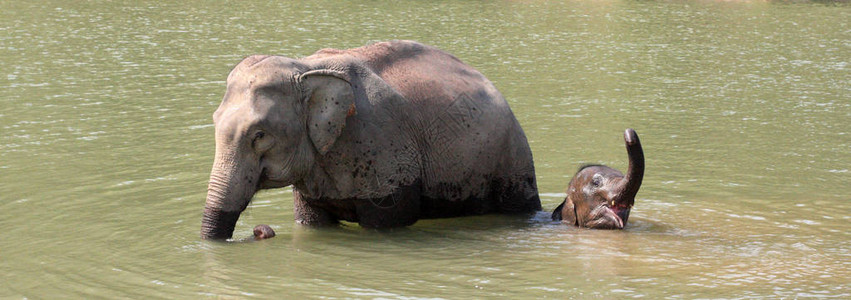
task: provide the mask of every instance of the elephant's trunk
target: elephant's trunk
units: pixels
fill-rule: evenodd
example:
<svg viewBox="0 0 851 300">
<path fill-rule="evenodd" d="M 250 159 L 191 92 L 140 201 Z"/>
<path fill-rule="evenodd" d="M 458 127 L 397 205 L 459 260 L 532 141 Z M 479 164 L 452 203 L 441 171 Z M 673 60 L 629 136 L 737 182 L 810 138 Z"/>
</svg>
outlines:
<svg viewBox="0 0 851 300">
<path fill-rule="evenodd" d="M 245 168 L 241 167 L 233 154 L 217 155 L 211 173 L 205 207 L 203 214 L 201 230 L 201 237 L 205 239 L 226 239 L 231 238 L 236 223 L 241 213 L 245 208 L 256 190 L 256 185 L 250 182 L 256 182 L 256 176 L 243 176 Z"/>
<path fill-rule="evenodd" d="M 624 137 L 629 159 L 629 164 L 627 172 L 621 184 L 616 188 L 618 196 L 614 200 L 616 206 L 629 208 L 633 206 L 635 197 L 642 183 L 645 166 L 643 150 L 637 134 L 633 129 L 627 129 L 624 134 Z"/>
<path fill-rule="evenodd" d="M 222 240 L 231 238 L 236 223 L 240 215 L 240 212 L 227 212 L 206 206 L 204 210 L 202 222 L 201 237 L 205 239 L 209 239 Z"/>
</svg>

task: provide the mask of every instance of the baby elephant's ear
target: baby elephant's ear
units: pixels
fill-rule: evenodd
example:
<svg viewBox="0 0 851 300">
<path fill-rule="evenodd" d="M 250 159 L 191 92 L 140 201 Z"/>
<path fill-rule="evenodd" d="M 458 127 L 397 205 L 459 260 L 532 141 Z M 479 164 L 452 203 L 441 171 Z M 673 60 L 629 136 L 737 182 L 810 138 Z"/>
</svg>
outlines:
<svg viewBox="0 0 851 300">
<path fill-rule="evenodd" d="M 345 125 L 347 116 L 355 114 L 354 94 L 346 74 L 338 71 L 324 69 L 306 72 L 299 77 L 299 83 L 306 96 L 307 130 L 315 148 L 321 155 L 325 155 L 340 135 Z"/>
<path fill-rule="evenodd" d="M 565 198 L 564 202 L 557 207 L 553 212 L 552 217 L 553 220 L 560 221 L 563 223 L 578 226 L 577 221 L 574 204 L 569 196 Z"/>
</svg>

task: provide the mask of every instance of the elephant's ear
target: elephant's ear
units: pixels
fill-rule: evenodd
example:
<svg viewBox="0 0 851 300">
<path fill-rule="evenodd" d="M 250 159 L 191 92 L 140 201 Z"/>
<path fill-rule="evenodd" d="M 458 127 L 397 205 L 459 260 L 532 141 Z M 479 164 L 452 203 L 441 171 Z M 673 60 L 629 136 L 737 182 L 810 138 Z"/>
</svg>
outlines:
<svg viewBox="0 0 851 300">
<path fill-rule="evenodd" d="M 330 70 L 314 70 L 302 74 L 299 78 L 300 85 L 306 94 L 305 104 L 307 119 L 308 133 L 317 151 L 322 155 L 326 154 L 339 136 L 345 126 L 347 116 L 355 114 L 354 96 L 352 87 L 346 74 L 338 71 Z"/>
<path fill-rule="evenodd" d="M 565 198 L 564 202 L 559 205 L 553 212 L 552 219 L 558 221 L 562 221 L 562 223 L 569 224 L 576 226 L 577 225 L 576 220 L 575 206 L 569 196 Z"/>
<path fill-rule="evenodd" d="M 561 213 L 563 208 L 565 204 L 565 202 L 563 202 L 556 208 L 555 208 L 551 216 L 552 220 L 557 221 L 561 221 L 562 219 L 562 215 Z"/>
</svg>

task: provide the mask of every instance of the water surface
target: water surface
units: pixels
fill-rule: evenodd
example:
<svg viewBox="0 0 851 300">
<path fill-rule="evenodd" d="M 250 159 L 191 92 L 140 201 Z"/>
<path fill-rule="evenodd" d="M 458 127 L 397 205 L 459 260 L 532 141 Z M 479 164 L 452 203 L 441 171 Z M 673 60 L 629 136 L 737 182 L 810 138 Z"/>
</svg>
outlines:
<svg viewBox="0 0 851 300">
<path fill-rule="evenodd" d="M 333 298 L 382 298 L 545 297 L 549 298 L 628 297 L 736 298 L 747 297 L 851 297 L 851 193 L 851 75 L 848 64 L 851 59 L 851 8 L 846 4 L 727 3 L 662 1 L 473 2 L 449 1 L 439 3 L 298 1 L 275 3 L 185 3 L 171 0 L 154 3 L 31 1 L 0 2 L 0 68 L 0 240 L 0 298 L 197 298 L 201 297 L 266 298 L 306 296 Z M 260 192 L 238 222 L 235 237 L 249 237 L 254 224 L 268 223 L 278 232 L 277 238 L 255 243 L 216 243 L 199 240 L 200 219 L 214 150 L 211 114 L 222 99 L 226 74 L 243 56 L 260 53 L 302 57 L 324 47 L 348 48 L 386 39 L 414 39 L 447 50 L 482 71 L 503 92 L 530 139 L 545 211 L 558 205 L 572 173 L 583 163 L 602 163 L 626 169 L 622 130 L 634 127 L 641 136 L 647 159 L 646 176 L 626 231 L 578 230 L 550 222 L 546 211 L 532 218 L 492 216 L 422 221 L 408 228 L 377 232 L 350 225 L 335 229 L 311 229 L 294 225 L 290 189 Z"/>
</svg>

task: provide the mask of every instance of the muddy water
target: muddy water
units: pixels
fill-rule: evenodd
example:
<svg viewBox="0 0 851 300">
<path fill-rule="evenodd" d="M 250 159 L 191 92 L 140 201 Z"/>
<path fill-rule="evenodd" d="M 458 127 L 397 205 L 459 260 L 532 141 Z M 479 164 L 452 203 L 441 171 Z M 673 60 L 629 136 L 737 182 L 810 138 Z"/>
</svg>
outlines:
<svg viewBox="0 0 851 300">
<path fill-rule="evenodd" d="M 851 170 L 851 43 L 848 4 L 809 4 L 617 1 L 396 3 L 361 2 L 205 3 L 201 5 L 167 1 L 145 4 L 98 2 L 5 1 L 0 4 L 0 104 L 0 298 L 197 298 L 201 297 L 266 298 L 306 296 L 334 298 L 505 297 L 515 298 L 660 297 L 851 297 Z M 294 226 L 289 188 L 260 193 L 238 222 L 235 237 L 249 237 L 254 224 L 269 223 L 279 234 L 274 239 L 251 243 L 213 243 L 199 240 L 200 215 L 214 151 L 211 115 L 222 98 L 226 73 L 244 56 L 256 53 L 305 56 L 322 47 L 350 48 L 385 39 L 415 39 L 448 50 L 485 73 L 505 95 L 527 133 L 535 158 L 544 209 L 554 209 L 575 169 L 585 163 L 603 163 L 625 170 L 626 158 L 621 133 L 625 127 L 636 128 L 644 144 L 648 169 L 627 229 L 621 232 L 581 230 L 553 224 L 544 212 L 530 219 L 495 216 L 423 221 L 409 228 L 376 233 L 355 226 L 318 230 Z"/>
</svg>

